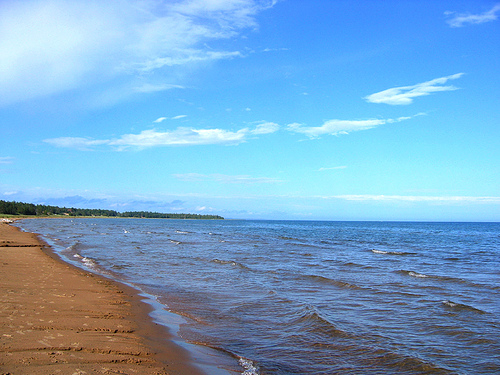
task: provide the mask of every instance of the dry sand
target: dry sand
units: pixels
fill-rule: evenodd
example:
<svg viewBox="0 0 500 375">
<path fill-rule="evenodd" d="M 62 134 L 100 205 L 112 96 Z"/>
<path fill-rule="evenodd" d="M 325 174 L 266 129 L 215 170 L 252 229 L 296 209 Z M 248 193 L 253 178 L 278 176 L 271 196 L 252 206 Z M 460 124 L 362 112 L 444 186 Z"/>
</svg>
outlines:
<svg viewBox="0 0 500 375">
<path fill-rule="evenodd" d="M 72 375 L 97 374 L 201 374 L 199 370 L 190 365 L 188 352 L 166 339 L 169 335 L 165 328 L 154 323 L 148 315 L 149 306 L 142 302 L 134 289 L 81 270 L 61 261 L 46 244 L 40 241 L 34 234 L 22 232 L 17 228 L 0 221 L 0 374 L 68 374 Z"/>
</svg>

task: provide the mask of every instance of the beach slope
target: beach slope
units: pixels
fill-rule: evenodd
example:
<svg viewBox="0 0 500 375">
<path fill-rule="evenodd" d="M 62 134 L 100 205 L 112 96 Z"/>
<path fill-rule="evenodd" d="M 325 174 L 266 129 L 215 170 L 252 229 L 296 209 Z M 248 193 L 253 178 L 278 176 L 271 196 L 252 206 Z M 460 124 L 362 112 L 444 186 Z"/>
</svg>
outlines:
<svg viewBox="0 0 500 375">
<path fill-rule="evenodd" d="M 0 223 L 0 374 L 199 374 L 198 370 L 189 364 L 189 357 L 184 350 L 164 338 L 169 336 L 164 327 L 155 324 L 149 317 L 147 305 L 142 302 L 134 289 L 82 270 L 61 261 L 46 244 L 42 242 L 33 234 L 24 232 L 6 223 Z"/>
</svg>

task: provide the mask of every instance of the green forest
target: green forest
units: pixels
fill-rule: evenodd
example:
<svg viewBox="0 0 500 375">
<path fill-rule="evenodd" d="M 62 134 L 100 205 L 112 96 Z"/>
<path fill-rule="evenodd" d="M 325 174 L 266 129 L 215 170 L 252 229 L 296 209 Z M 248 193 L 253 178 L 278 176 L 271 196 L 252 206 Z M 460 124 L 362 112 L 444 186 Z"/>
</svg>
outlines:
<svg viewBox="0 0 500 375">
<path fill-rule="evenodd" d="M 59 215 L 75 217 L 97 217 L 138 218 L 152 218 L 175 219 L 225 219 L 218 215 L 204 215 L 196 214 L 174 213 L 162 213 L 143 211 L 130 211 L 121 213 L 113 210 L 95 209 L 70 208 L 46 205 L 0 200 L 0 214 L 9 215 L 36 216 L 44 216 Z"/>
</svg>

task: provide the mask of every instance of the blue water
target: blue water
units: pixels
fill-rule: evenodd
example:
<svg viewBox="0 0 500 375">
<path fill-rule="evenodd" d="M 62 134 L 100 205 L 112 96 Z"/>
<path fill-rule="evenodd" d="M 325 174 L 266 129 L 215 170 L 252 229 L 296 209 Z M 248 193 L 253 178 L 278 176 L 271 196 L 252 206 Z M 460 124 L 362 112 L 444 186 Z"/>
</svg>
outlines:
<svg viewBox="0 0 500 375">
<path fill-rule="evenodd" d="M 229 221 L 122 219 L 35 219 L 19 222 L 24 230 L 40 233 L 66 259 L 136 286 L 155 297 L 166 309 L 185 317 L 178 334 L 186 341 L 201 344 L 246 359 L 246 374 L 500 374 L 500 223 L 321 222 L 295 221 Z"/>
</svg>

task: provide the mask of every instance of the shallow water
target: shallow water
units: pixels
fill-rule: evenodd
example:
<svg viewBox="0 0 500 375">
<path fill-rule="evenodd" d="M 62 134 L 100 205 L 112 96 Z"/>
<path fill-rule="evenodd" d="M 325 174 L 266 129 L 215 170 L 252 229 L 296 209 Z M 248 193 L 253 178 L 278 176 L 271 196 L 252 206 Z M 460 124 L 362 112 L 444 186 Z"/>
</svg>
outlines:
<svg viewBox="0 0 500 375">
<path fill-rule="evenodd" d="M 162 305 L 185 318 L 178 333 L 186 340 L 222 350 L 241 358 L 245 374 L 496 374 L 500 371 L 500 223 L 426 223 L 360 222 L 155 220 L 143 219 L 31 219 L 17 224 L 25 230 L 42 234 L 61 256 L 80 265 L 133 284 L 145 292 L 155 296 Z"/>
</svg>

